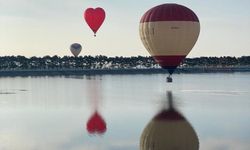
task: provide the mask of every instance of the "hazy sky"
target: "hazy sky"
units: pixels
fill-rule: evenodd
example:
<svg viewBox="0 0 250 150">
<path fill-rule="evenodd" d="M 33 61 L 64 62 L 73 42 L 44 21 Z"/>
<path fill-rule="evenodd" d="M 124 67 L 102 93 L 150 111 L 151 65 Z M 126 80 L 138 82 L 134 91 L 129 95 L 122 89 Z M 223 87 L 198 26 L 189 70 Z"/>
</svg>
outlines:
<svg viewBox="0 0 250 150">
<path fill-rule="evenodd" d="M 33 56 L 57 55 L 62 56 L 67 55 L 71 55 L 69 48 L 70 44 L 77 42 L 83 45 L 83 50 L 80 55 L 97 55 L 120 56 L 126 56 L 149 55 L 139 39 L 139 21 L 144 12 L 154 6 L 164 3 L 176 3 L 184 5 L 190 8 L 196 13 L 200 20 L 201 24 L 201 32 L 198 41 L 188 57 L 205 56 L 235 56 L 250 55 L 250 0 L 244 0 L 237 1 L 233 0 L 179 0 L 109 0 L 7 0 L 0 0 L 0 56 L 11 55 L 24 55 L 28 57 Z M 97 37 L 93 37 L 93 34 L 85 22 L 82 14 L 87 7 L 101 7 L 105 9 L 106 13 L 106 20 L 98 32 Z"/>
</svg>

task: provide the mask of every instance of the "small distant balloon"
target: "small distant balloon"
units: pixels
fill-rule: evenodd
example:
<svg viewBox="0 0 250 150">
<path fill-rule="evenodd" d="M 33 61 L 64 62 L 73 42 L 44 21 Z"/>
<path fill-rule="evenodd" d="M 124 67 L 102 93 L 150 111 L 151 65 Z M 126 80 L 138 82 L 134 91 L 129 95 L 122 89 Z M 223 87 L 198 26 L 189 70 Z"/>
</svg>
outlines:
<svg viewBox="0 0 250 150">
<path fill-rule="evenodd" d="M 75 43 L 70 46 L 70 50 L 75 57 L 77 57 L 80 53 L 82 49 L 82 47 L 79 43 Z"/>
<path fill-rule="evenodd" d="M 89 134 L 104 134 L 106 130 L 106 123 L 99 113 L 96 110 L 93 115 L 90 118 L 87 123 L 87 130 Z"/>
<path fill-rule="evenodd" d="M 98 8 L 93 9 L 95 8 L 89 8 L 85 10 L 84 14 L 84 18 L 86 22 L 91 29 L 94 33 L 95 37 L 96 36 L 96 32 L 97 32 L 103 23 L 105 19 L 105 12 L 103 8 L 97 7 Z"/>
</svg>

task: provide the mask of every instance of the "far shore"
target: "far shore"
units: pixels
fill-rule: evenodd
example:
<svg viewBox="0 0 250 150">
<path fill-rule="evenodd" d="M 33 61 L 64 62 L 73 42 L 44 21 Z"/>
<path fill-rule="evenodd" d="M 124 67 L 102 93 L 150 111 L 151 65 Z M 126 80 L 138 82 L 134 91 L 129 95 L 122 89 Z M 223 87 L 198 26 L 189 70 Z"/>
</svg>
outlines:
<svg viewBox="0 0 250 150">
<path fill-rule="evenodd" d="M 81 75 L 117 75 L 138 74 L 168 74 L 168 72 L 166 69 L 156 68 L 151 68 L 149 69 L 52 69 L 46 70 L 48 69 L 38 70 L 0 70 L 0 77 L 7 77 L 26 76 L 60 76 Z M 182 67 L 176 69 L 175 74 L 186 73 L 224 73 L 243 72 L 250 72 L 250 67 Z"/>
</svg>

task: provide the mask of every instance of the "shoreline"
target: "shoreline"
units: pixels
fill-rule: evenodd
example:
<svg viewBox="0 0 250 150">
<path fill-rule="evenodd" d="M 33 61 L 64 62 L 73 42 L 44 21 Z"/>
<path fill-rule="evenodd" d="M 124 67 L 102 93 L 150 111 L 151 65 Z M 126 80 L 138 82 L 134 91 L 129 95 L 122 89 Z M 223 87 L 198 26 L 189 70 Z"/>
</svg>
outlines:
<svg viewBox="0 0 250 150">
<path fill-rule="evenodd" d="M 148 69 L 60 69 L 46 70 L 48 69 L 42 70 L 1 70 L 0 73 L 0 77 L 8 77 L 27 76 L 57 76 L 84 75 L 119 75 L 140 74 L 168 74 L 168 72 L 166 69 L 156 68 L 152 68 Z M 244 72 L 250 72 L 250 67 L 227 67 L 221 68 L 211 67 L 207 68 L 203 67 L 184 67 L 180 68 L 177 68 L 174 73 L 174 74 L 187 73 L 225 73 Z"/>
</svg>

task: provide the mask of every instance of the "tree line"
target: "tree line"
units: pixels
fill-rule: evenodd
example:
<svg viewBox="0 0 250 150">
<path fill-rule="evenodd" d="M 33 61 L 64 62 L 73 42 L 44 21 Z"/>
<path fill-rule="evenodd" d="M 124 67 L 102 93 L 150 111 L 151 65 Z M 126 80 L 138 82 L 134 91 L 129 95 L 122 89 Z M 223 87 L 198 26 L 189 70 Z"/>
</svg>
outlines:
<svg viewBox="0 0 250 150">
<path fill-rule="evenodd" d="M 0 57 L 0 70 L 26 70 L 49 69 L 130 69 L 153 68 L 160 68 L 160 66 L 155 62 L 153 58 L 148 56 L 126 57 L 110 57 L 99 55 L 97 56 L 79 56 L 81 57 L 63 56 L 64 57 L 55 56 L 33 57 L 27 58 L 23 56 L 4 56 Z M 225 67 L 250 66 L 250 56 L 234 57 L 226 56 L 224 57 L 207 57 L 187 58 L 181 63 L 180 67 Z"/>
</svg>

